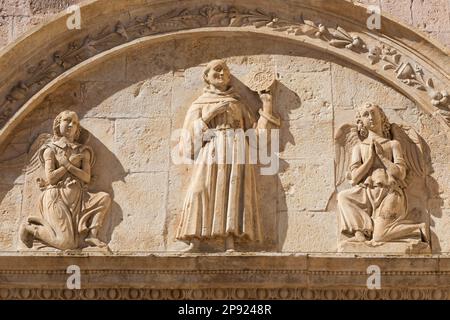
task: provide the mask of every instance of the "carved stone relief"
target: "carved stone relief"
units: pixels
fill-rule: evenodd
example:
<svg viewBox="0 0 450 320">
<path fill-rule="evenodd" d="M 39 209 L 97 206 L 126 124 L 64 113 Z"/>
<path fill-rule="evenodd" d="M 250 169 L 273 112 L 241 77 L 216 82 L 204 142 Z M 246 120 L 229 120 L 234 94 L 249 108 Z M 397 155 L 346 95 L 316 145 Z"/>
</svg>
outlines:
<svg viewBox="0 0 450 320">
<path fill-rule="evenodd" d="M 119 1 L 111 7 L 106 0 L 92 0 L 82 8 L 87 20 L 81 31 L 45 33 L 50 43 L 22 55 L 19 44 L 13 53 L 0 53 L 0 67 L 5 69 L 0 88 L 0 218 L 0 277 L 14 284 L 14 289 L 0 287 L 0 297 L 137 298 L 349 298 L 448 297 L 450 202 L 450 102 L 445 54 L 418 34 L 386 18 L 386 30 L 369 32 L 360 17 L 351 18 L 331 0 L 316 6 L 313 0 L 271 1 L 218 3 L 165 1 L 143 5 L 140 0 Z M 66 262 L 73 257 L 90 280 L 79 294 L 60 289 Z M 383 291 L 364 290 L 368 264 L 380 265 L 386 285 Z M 262 155 L 277 158 L 276 170 L 265 176 Z M 110 11 L 103 18 L 90 11 L 93 3 Z M 38 289 L 27 292 L 22 278 L 33 279 Z M 18 54 L 22 70 L 10 67 L 12 54 Z M 418 280 L 412 289 L 403 287 L 404 278 Z M 57 274 L 46 289 L 41 288 L 49 274 Z M 18 262 L 26 265 L 20 270 L 11 265 Z M 389 28 L 401 30 L 398 37 Z M 436 289 L 436 280 L 445 284 Z"/>
<path fill-rule="evenodd" d="M 34 205 L 36 212 L 31 212 L 21 227 L 20 236 L 22 241 L 28 248 L 32 248 L 35 241 L 40 243 L 43 247 L 47 246 L 63 250 L 76 249 L 89 246 L 107 249 L 107 245 L 99 239 L 99 232 L 109 211 L 111 203 L 111 196 L 105 192 L 95 193 L 87 192 L 87 187 L 91 181 L 92 175 L 91 170 L 95 161 L 94 150 L 85 144 L 89 134 L 80 125 L 77 113 L 70 111 L 63 111 L 55 119 L 53 125 L 53 134 L 42 134 L 33 145 L 30 152 L 32 157 L 26 173 L 37 177 L 36 193 L 38 187 L 41 191 L 39 202 Z"/>
<path fill-rule="evenodd" d="M 236 240 L 262 241 L 261 221 L 255 177 L 254 163 L 249 163 L 249 148 L 259 146 L 250 146 L 243 131 L 255 129 L 255 139 L 262 131 L 265 135 L 270 127 L 279 127 L 281 121 L 273 115 L 272 96 L 269 90 L 275 79 L 268 77 L 269 81 L 256 81 L 263 107 L 259 111 L 259 120 L 241 100 L 230 84 L 231 75 L 228 67 L 223 59 L 210 61 L 202 75 L 207 85 L 202 96 L 197 99 L 188 110 L 183 127 L 185 131 L 180 144 L 180 151 L 185 158 L 193 159 L 195 163 L 183 208 L 181 220 L 177 235 L 178 239 L 190 242 L 189 252 L 198 249 L 199 241 L 210 238 L 224 238 L 226 251 L 234 251 Z"/>
<path fill-rule="evenodd" d="M 117 67 L 108 74 L 97 76 L 90 75 L 74 80 L 74 89 L 79 99 L 71 102 L 97 136 L 125 168 L 124 179 L 120 184 L 101 184 L 94 190 L 114 190 L 117 203 L 113 211 L 125 217 L 117 230 L 111 227 L 106 242 L 113 242 L 113 251 L 127 249 L 134 238 L 142 240 L 132 250 L 146 250 L 146 243 L 152 246 L 150 250 L 184 251 L 184 246 L 170 246 L 163 242 L 187 242 L 190 246 L 186 251 L 209 252 L 208 241 L 222 241 L 231 252 L 236 242 L 237 251 L 296 250 L 303 245 L 306 251 L 321 250 L 336 252 L 334 231 L 340 236 L 338 250 L 348 252 L 385 252 L 406 253 L 429 252 L 440 235 L 430 232 L 430 218 L 427 193 L 430 176 L 430 150 L 417 141 L 423 140 L 410 128 L 392 124 L 391 140 L 399 141 L 408 156 L 404 169 L 408 178 L 398 186 L 401 225 L 408 221 L 414 229 L 403 237 L 376 241 L 368 230 L 362 242 L 344 241 L 356 235 L 349 232 L 335 231 L 336 221 L 342 200 L 335 209 L 333 199 L 328 201 L 327 190 L 334 190 L 332 124 L 334 109 L 337 119 L 354 112 L 352 103 L 345 100 L 350 97 L 340 80 L 335 85 L 329 81 L 330 70 L 334 79 L 339 79 L 342 67 L 326 56 L 319 60 L 318 55 L 302 51 L 302 57 L 287 57 L 290 46 L 265 56 L 244 55 L 251 46 L 249 38 L 239 40 L 227 63 L 215 60 L 209 63 L 206 59 L 213 51 L 194 59 L 176 58 L 187 63 L 187 68 L 177 72 L 183 75 L 180 82 L 170 74 L 170 60 L 148 80 L 145 68 L 130 81 L 120 77 L 120 70 L 137 70 L 142 63 L 153 63 L 154 54 L 143 55 L 134 52 L 129 60 L 119 56 L 113 61 Z M 194 163 L 206 152 L 219 154 L 216 147 L 210 148 L 219 131 L 253 128 L 253 123 L 257 123 L 256 128 L 279 128 L 282 142 L 291 135 L 294 140 L 281 148 L 281 171 L 278 177 L 258 177 L 260 182 L 245 179 L 249 176 L 257 176 L 258 163 L 239 163 L 245 169 L 242 176 L 229 176 L 231 169 L 220 180 L 217 173 L 212 173 L 214 165 Z M 367 84 L 352 71 L 342 76 L 364 83 L 374 91 L 371 100 L 376 101 L 376 96 L 392 95 L 390 100 L 380 100 L 390 116 L 403 117 L 402 113 L 412 112 L 415 106 L 399 94 L 386 90 L 382 84 Z M 344 180 L 357 130 L 357 124 L 344 126 L 339 132 L 335 145 L 342 149 L 336 160 L 344 158 L 348 161 L 338 164 L 336 175 L 339 192 L 346 188 L 354 191 Z M 170 132 L 183 127 L 184 119 L 184 129 L 190 133 L 188 140 L 181 143 L 181 154 L 193 162 L 187 166 L 190 171 L 186 174 L 170 161 L 168 145 Z M 212 64 L 227 71 L 229 63 L 236 72 L 219 72 L 218 78 L 233 78 L 239 90 L 245 89 L 258 100 L 256 104 L 248 103 L 247 97 L 241 97 L 227 85 L 225 90 L 218 82 L 219 89 L 211 85 L 204 67 Z M 164 186 L 167 176 L 181 184 L 150 201 L 143 198 L 148 187 L 156 195 L 157 184 Z M 30 195 L 29 187 L 24 194 L 24 213 L 40 203 L 40 193 L 36 185 Z M 64 97 L 73 95 L 62 90 L 44 105 L 52 110 L 64 102 Z M 27 243 L 38 223 L 27 217 L 22 237 Z M 212 177 L 219 179 L 226 192 L 210 202 L 213 186 Z M 171 210 L 175 216 L 164 219 L 164 201 L 179 201 L 181 207 Z M 147 213 L 144 203 L 155 213 L 155 223 L 148 227 L 139 222 Z M 234 193 L 235 199 L 247 199 L 251 205 L 245 209 L 239 204 L 227 210 L 231 197 L 229 189 Z M 28 168 L 27 181 L 32 180 L 35 168 L 44 169 L 34 157 Z M 198 51 L 216 47 L 220 40 L 204 39 Z M 103 164 L 95 174 L 103 179 L 108 162 L 104 161 L 105 154 L 102 150 L 100 160 Z M 223 128 L 215 122 L 220 112 L 231 112 Z M 188 52 L 193 44 L 186 42 L 178 42 L 178 54 Z M 51 246 L 64 249 L 76 249 L 84 246 L 85 233 L 80 233 L 81 243 L 77 246 Z M 301 226 L 314 230 L 306 241 L 298 230 Z M 321 239 L 316 231 L 320 225 L 331 235 Z M 243 120 L 235 121 L 242 110 L 252 110 Z M 172 58 L 172 43 L 160 45 Z M 373 225 L 373 214 L 369 206 L 363 210 Z M 275 240 L 267 241 L 262 240 L 269 228 Z M 137 231 L 125 240 L 124 236 L 131 225 Z M 233 219 L 237 230 L 235 234 L 226 227 Z M 102 130 L 112 128 L 115 132 L 113 137 L 107 137 Z M 233 189 L 234 180 L 241 180 L 245 187 Z M 39 149 L 39 138 L 30 151 L 31 156 Z M 210 201 L 209 207 L 200 207 L 198 199 Z M 222 203 L 225 213 L 220 215 L 215 203 Z M 405 114 L 403 124 L 408 124 L 414 117 Z M 342 96 L 334 99 L 329 92 L 342 92 Z M 180 107 L 172 107 L 167 92 Z M 122 61 L 133 61 L 133 66 L 125 68 Z M 274 106 L 283 121 L 272 115 Z M 189 95 L 181 89 L 183 85 L 189 85 Z M 185 180 L 172 177 L 177 174 L 187 176 Z M 262 241 L 259 247 L 245 246 Z M 202 79 L 208 80 L 206 88 L 202 88 Z M 389 103 L 394 103 L 396 109 L 390 109 Z M 243 218 L 244 211 L 252 218 Z M 417 160 L 420 166 L 410 166 Z M 110 81 L 118 73 L 117 81 Z M 136 185 L 134 193 L 129 185 Z M 172 127 L 167 119 L 172 116 Z M 280 102 L 272 106 L 272 100 Z M 154 119 L 146 118 L 154 113 Z M 44 135 L 42 139 L 54 139 Z M 216 50 L 223 50 L 225 44 Z M 361 97 L 353 97 L 357 102 Z M 140 206 L 138 199 L 144 200 Z M 139 217 L 135 212 L 143 212 Z M 79 144 L 86 145 L 83 139 Z"/>
<path fill-rule="evenodd" d="M 337 174 L 337 183 L 341 184 L 345 178 L 349 179 L 352 187 L 339 193 L 338 197 L 339 231 L 350 238 L 341 240 L 340 251 L 355 250 L 365 251 L 363 247 L 352 248 L 358 243 L 375 247 L 391 242 L 404 242 L 409 245 L 405 246 L 404 252 L 421 251 L 425 252 L 429 251 L 430 233 L 428 223 L 411 220 L 409 213 L 417 209 L 409 204 L 407 190 L 409 185 L 414 182 L 415 178 L 421 179 L 423 183 L 417 183 L 415 187 L 420 188 L 428 175 L 427 170 L 425 141 L 412 129 L 406 130 L 395 124 L 391 124 L 383 111 L 379 106 L 372 104 L 367 104 L 359 108 L 355 125 L 343 125 L 336 134 L 338 167 Z M 428 189 L 415 190 L 420 194 L 427 194 Z"/>
</svg>

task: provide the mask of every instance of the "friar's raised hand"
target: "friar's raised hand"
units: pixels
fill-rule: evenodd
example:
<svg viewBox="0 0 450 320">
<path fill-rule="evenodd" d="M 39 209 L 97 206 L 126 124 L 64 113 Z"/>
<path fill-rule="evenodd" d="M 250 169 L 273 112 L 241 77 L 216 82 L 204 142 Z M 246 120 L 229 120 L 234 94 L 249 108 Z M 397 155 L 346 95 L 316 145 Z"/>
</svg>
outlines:
<svg viewBox="0 0 450 320">
<path fill-rule="evenodd" d="M 269 114 L 272 114 L 273 108 L 273 97 L 271 92 L 269 91 L 260 91 L 258 93 L 263 105 L 262 107 L 263 111 Z"/>
</svg>

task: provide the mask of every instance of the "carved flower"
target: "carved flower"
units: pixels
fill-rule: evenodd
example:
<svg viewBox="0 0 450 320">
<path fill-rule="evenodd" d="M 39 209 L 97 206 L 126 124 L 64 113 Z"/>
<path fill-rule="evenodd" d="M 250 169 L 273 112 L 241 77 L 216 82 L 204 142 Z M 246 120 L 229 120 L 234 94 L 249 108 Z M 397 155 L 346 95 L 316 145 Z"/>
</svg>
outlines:
<svg viewBox="0 0 450 320">
<path fill-rule="evenodd" d="M 382 50 L 384 55 L 393 55 L 397 54 L 397 50 L 390 47 L 388 47 L 384 45 L 383 44 Z"/>
<path fill-rule="evenodd" d="M 446 106 L 449 101 L 450 100 L 449 95 L 446 91 L 433 91 L 431 95 L 432 100 L 431 100 L 433 105 L 437 107 L 440 106 Z"/>
<path fill-rule="evenodd" d="M 344 47 L 348 48 L 346 49 L 350 49 L 357 48 L 355 49 L 363 48 L 363 43 L 362 39 L 358 36 L 352 36 L 352 42 Z"/>
<path fill-rule="evenodd" d="M 13 107 L 10 105 L 8 105 L 8 106 L 4 108 L 3 115 L 7 117 L 10 117 L 13 113 Z"/>
<path fill-rule="evenodd" d="M 374 64 L 380 61 L 381 59 L 382 50 L 380 47 L 376 46 L 369 49 L 368 58 L 371 62 L 371 64 Z"/>
<path fill-rule="evenodd" d="M 154 16 L 153 14 L 149 14 L 147 17 L 147 18 L 145 23 L 147 28 L 151 31 L 155 31 L 156 29 L 156 24 L 155 26 L 156 21 Z"/>
<path fill-rule="evenodd" d="M 279 18 L 275 17 L 273 18 L 272 19 L 272 20 L 265 25 L 268 27 L 275 27 L 278 22 L 279 22 Z"/>
<path fill-rule="evenodd" d="M 53 56 L 53 59 L 56 64 L 61 67 L 65 69 L 66 69 L 70 66 L 63 60 L 62 55 L 60 51 L 56 51 Z"/>
<path fill-rule="evenodd" d="M 346 31 L 342 28 L 338 26 L 335 31 L 332 31 L 331 34 L 334 37 L 329 42 L 330 45 L 341 48 L 346 48 L 352 50 L 358 50 L 367 48 L 363 41 L 359 36 L 351 35 Z"/>
<path fill-rule="evenodd" d="M 22 82 L 19 82 L 10 92 L 7 97 L 7 100 L 11 102 L 21 100 L 25 98 L 28 90 L 30 89 Z"/>
<path fill-rule="evenodd" d="M 327 29 L 323 24 L 319 24 L 318 27 L 317 32 L 315 34 L 316 37 L 320 37 L 326 33 Z"/>
<path fill-rule="evenodd" d="M 78 46 L 77 42 L 74 41 L 74 42 L 69 43 L 68 47 L 70 51 L 77 50 L 79 48 L 79 44 Z"/>
</svg>

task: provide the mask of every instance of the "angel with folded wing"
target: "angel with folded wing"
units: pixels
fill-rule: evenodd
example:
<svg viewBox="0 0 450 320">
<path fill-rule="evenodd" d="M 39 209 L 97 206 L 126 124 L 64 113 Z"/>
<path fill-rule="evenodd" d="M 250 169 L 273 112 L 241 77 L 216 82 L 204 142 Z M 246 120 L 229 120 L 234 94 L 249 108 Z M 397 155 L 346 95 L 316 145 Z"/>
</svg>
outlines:
<svg viewBox="0 0 450 320">
<path fill-rule="evenodd" d="M 408 198 L 405 190 L 415 177 L 425 178 L 426 174 L 425 170 L 422 140 L 413 129 L 407 131 L 397 124 L 391 124 L 382 109 L 377 105 L 367 103 L 357 111 L 356 125 L 343 125 L 336 134 L 337 157 L 336 184 L 341 185 L 347 178 L 353 187 L 339 192 L 337 197 L 338 203 L 339 226 L 341 234 L 346 237 L 345 241 L 356 242 L 365 242 L 372 245 L 378 245 L 388 242 L 408 242 L 429 244 L 429 226 L 423 222 L 415 221 L 408 216 Z"/>
<path fill-rule="evenodd" d="M 107 248 L 106 244 L 99 240 L 98 235 L 104 219 L 108 213 L 111 205 L 111 196 L 104 192 L 92 193 L 87 191 L 87 187 L 91 180 L 91 169 L 94 163 L 94 153 L 92 148 L 83 143 L 81 136 L 89 134 L 80 125 L 77 113 L 70 111 L 63 111 L 55 118 L 53 126 L 53 134 L 42 134 L 32 146 L 30 152 L 31 158 L 27 170 L 27 175 L 38 176 L 37 180 L 41 193 L 35 211 L 29 213 L 25 223 L 21 226 L 20 235 L 21 240 L 27 247 L 32 248 L 35 240 L 47 246 L 63 250 L 75 249 L 79 248 L 83 241 L 89 246 L 101 248 Z"/>
</svg>

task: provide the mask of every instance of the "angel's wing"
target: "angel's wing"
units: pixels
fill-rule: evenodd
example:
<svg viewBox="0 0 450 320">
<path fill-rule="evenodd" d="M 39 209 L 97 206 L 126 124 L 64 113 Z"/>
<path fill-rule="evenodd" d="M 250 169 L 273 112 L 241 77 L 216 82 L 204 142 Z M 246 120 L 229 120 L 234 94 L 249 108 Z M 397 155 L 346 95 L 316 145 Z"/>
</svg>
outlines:
<svg viewBox="0 0 450 320">
<path fill-rule="evenodd" d="M 351 155 L 353 148 L 356 144 L 360 142 L 358 134 L 356 125 L 344 124 L 337 131 L 335 135 L 335 150 L 336 154 L 335 165 L 336 170 L 335 172 L 336 186 L 341 185 L 348 177 L 348 170 L 351 160 Z"/>
<path fill-rule="evenodd" d="M 28 162 L 26 168 L 26 174 L 30 174 L 36 171 L 41 165 L 41 161 L 42 161 L 40 153 L 41 147 L 46 143 L 52 138 L 52 134 L 43 133 L 38 136 L 38 137 L 33 143 L 29 149 L 28 154 Z"/>
<path fill-rule="evenodd" d="M 391 127 L 391 131 L 394 140 L 397 140 L 400 144 L 403 152 L 407 167 L 407 175 L 405 181 L 408 186 L 414 175 L 415 176 L 425 179 L 428 174 L 430 174 L 429 169 L 426 164 L 427 162 L 428 147 L 424 141 L 420 136 L 413 128 L 409 127 L 392 124 Z"/>
<path fill-rule="evenodd" d="M 27 153 L 27 163 L 24 169 L 25 173 L 25 178 L 23 190 L 23 198 L 21 220 L 25 222 L 28 217 L 34 216 L 39 217 L 39 206 L 41 194 L 40 188 L 43 188 L 45 184 L 44 177 L 45 177 L 44 170 L 42 163 L 42 156 L 43 150 L 42 146 L 48 143 L 52 139 L 52 135 L 44 133 L 38 136 L 32 144 Z"/>
</svg>

